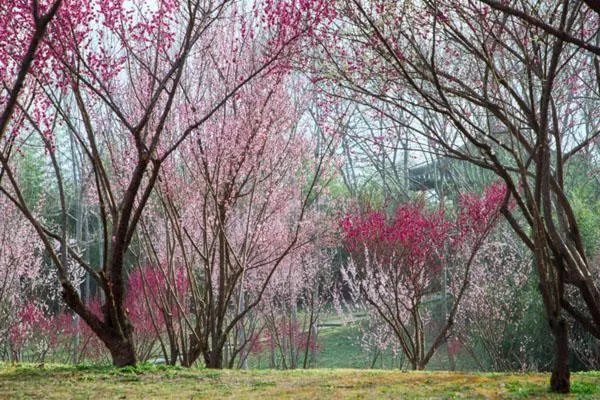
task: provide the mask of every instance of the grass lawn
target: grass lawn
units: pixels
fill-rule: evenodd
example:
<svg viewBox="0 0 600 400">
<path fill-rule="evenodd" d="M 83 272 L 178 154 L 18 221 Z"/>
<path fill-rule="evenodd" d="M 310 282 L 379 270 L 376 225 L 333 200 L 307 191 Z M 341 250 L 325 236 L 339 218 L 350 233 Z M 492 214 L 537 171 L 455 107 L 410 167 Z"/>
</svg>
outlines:
<svg viewBox="0 0 600 400">
<path fill-rule="evenodd" d="M 419 398 L 491 398 L 566 398 L 552 395 L 547 391 L 549 374 L 509 374 L 389 371 L 379 370 L 323 369 L 287 371 L 258 370 L 242 371 L 194 369 L 145 365 L 135 368 L 94 367 L 0 363 L 0 399 L 34 398 L 39 399 L 134 399 L 142 398 L 197 399 L 207 398 L 216 400 L 226 398 L 240 399 L 249 398 L 319 399 L 362 398 L 370 399 L 391 398 L 400 399 Z M 567 398 L 600 398 L 600 372 L 574 374 L 572 381 L 573 393 Z"/>
</svg>

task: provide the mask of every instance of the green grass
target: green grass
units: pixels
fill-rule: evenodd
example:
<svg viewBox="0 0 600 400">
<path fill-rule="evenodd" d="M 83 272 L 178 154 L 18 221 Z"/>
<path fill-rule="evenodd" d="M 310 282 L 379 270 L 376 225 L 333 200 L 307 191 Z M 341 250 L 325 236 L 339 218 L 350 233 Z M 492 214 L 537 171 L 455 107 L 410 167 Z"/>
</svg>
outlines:
<svg viewBox="0 0 600 400">
<path fill-rule="evenodd" d="M 368 368 L 367 357 L 352 339 L 358 336 L 358 329 L 352 325 L 334 326 L 324 328 L 319 332 L 318 341 L 321 348 L 318 352 L 312 366 L 318 368 Z M 248 359 L 249 367 L 255 369 L 262 369 L 269 368 L 269 350 L 267 349 L 261 354 L 251 354 Z M 303 365 L 304 355 L 303 349 L 300 354 L 299 365 Z"/>
<path fill-rule="evenodd" d="M 109 367 L 19 364 L 0 364 L 0 399 L 151 399 L 155 398 L 184 399 L 271 399 L 338 399 L 343 398 L 360 399 L 401 398 L 406 399 L 431 398 L 435 399 L 542 398 L 600 398 L 600 373 L 574 373 L 572 380 L 573 393 L 568 396 L 554 395 L 548 392 L 549 374 L 513 374 L 387 371 L 383 370 L 323 369 L 287 371 L 257 370 L 244 371 L 193 369 L 174 367 L 142 365 L 138 367 L 118 369 Z"/>
<path fill-rule="evenodd" d="M 358 336 L 358 330 L 352 326 L 341 326 L 339 327 L 330 327 L 323 329 L 319 334 L 319 343 L 322 348 L 316 359 L 316 367 L 323 368 L 366 368 L 368 363 L 366 357 L 361 350 L 351 338 Z"/>
<path fill-rule="evenodd" d="M 359 334 L 358 328 L 352 324 L 339 326 L 329 326 L 321 329 L 318 335 L 318 343 L 320 347 L 316 357 L 311 366 L 318 368 L 369 368 L 371 364 L 369 355 L 364 352 L 357 343 Z M 259 355 L 253 354 L 249 356 L 249 366 L 252 368 L 264 369 L 269 367 L 269 350 L 265 350 L 265 353 Z M 398 367 L 398 360 L 392 365 L 392 353 L 388 349 L 382 357 L 379 356 L 375 368 L 385 368 L 392 369 Z M 303 365 L 304 355 L 303 350 L 300 355 L 299 365 Z"/>
<path fill-rule="evenodd" d="M 319 368 L 371 368 L 372 356 L 365 353 L 358 344 L 359 332 L 356 325 L 349 324 L 340 326 L 330 326 L 319 331 L 318 342 L 321 348 L 312 367 Z M 378 369 L 399 369 L 400 359 L 388 349 L 378 357 L 374 367 Z M 441 347 L 427 366 L 427 370 L 447 370 L 449 364 L 445 347 Z M 458 369 L 465 370 L 473 370 L 478 369 L 469 355 L 461 354 L 455 361 Z M 406 360 L 403 365 L 404 369 L 411 369 Z M 249 364 L 254 368 L 260 366 L 255 361 Z M 262 361 L 260 367 L 265 366 L 268 362 Z M 269 358 L 263 354 L 263 360 Z"/>
</svg>

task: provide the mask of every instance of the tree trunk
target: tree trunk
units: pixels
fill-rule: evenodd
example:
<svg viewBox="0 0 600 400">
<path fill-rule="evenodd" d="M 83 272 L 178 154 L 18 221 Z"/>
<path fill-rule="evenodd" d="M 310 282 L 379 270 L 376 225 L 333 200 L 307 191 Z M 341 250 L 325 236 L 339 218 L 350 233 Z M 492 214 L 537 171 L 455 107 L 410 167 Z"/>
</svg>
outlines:
<svg viewBox="0 0 600 400">
<path fill-rule="evenodd" d="M 217 369 L 223 369 L 223 347 L 215 347 L 207 354 L 205 354 L 205 364 L 206 368 Z"/>
<path fill-rule="evenodd" d="M 568 362 L 568 330 L 566 321 L 561 317 L 555 317 L 550 319 L 550 326 L 555 339 L 555 353 L 554 368 L 551 377 L 551 389 L 553 392 L 564 393 L 568 393 L 570 390 L 570 374 Z"/>
<path fill-rule="evenodd" d="M 196 361 L 204 351 L 206 347 L 201 329 L 196 325 L 195 333 L 191 333 L 189 339 L 189 345 L 187 349 L 182 351 L 182 367 L 191 367 Z M 181 343 L 184 343 L 183 339 Z"/>
<path fill-rule="evenodd" d="M 181 365 L 187 368 L 192 366 L 196 361 L 200 355 L 201 353 L 199 347 L 195 346 L 191 346 L 189 350 L 183 354 Z"/>
<path fill-rule="evenodd" d="M 176 365 L 177 361 L 179 357 L 179 348 L 178 343 L 175 336 L 173 336 L 169 335 L 170 347 L 170 357 L 168 361 L 168 364 L 173 366 Z"/>
<path fill-rule="evenodd" d="M 132 338 L 113 337 L 104 341 L 111 354 L 114 366 L 119 367 L 131 366 L 135 366 L 137 361 L 136 356 L 135 349 Z"/>
<path fill-rule="evenodd" d="M 550 329 L 555 341 L 554 365 L 551 377 L 551 391 L 559 393 L 568 393 L 570 389 L 570 374 L 568 362 L 568 333 L 567 322 L 561 314 L 561 300 L 563 299 L 565 286 L 564 279 L 564 267 L 560 262 L 559 258 L 550 256 L 551 249 L 549 244 L 546 240 L 546 233 L 541 227 L 542 223 L 539 224 L 534 235 L 535 243 L 535 260 L 540 281 L 539 288 L 542 295 Z"/>
<path fill-rule="evenodd" d="M 449 366 L 450 371 L 455 371 L 456 369 L 456 364 L 454 355 L 450 347 L 448 339 L 446 339 L 445 342 L 446 349 L 448 358 Z"/>
</svg>

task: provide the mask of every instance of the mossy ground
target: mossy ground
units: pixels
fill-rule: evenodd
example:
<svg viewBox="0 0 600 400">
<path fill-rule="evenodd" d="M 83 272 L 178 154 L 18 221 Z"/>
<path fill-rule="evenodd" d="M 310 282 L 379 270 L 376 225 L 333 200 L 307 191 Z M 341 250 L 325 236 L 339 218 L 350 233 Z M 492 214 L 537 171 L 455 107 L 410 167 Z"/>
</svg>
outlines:
<svg viewBox="0 0 600 400">
<path fill-rule="evenodd" d="M 286 371 L 260 370 L 229 370 L 185 369 L 174 367 L 142 365 L 135 368 L 125 368 L 22 364 L 6 364 L 0 364 L 0 399 L 21 399 L 25 398 L 44 399 L 221 399 L 273 399 L 380 399 L 384 398 L 404 399 L 423 398 L 434 399 L 557 398 L 600 398 L 600 372 L 573 374 L 572 384 L 573 392 L 568 397 L 555 395 L 548 392 L 549 374 L 510 374 L 388 371 L 383 370 L 321 369 Z"/>
</svg>

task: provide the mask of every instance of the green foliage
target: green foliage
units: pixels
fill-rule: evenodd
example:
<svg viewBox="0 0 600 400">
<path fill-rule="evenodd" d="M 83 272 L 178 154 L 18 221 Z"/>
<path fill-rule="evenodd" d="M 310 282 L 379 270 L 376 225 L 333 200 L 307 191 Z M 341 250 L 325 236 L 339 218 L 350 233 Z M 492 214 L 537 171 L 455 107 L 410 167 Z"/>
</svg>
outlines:
<svg viewBox="0 0 600 400">
<path fill-rule="evenodd" d="M 17 158 L 17 161 L 19 165 L 18 171 L 19 175 L 18 177 L 20 184 L 21 191 L 28 205 L 33 208 L 37 206 L 44 193 L 45 182 L 45 169 L 44 158 L 32 151 L 25 151 L 22 156 Z"/>
<path fill-rule="evenodd" d="M 600 186 L 598 181 L 594 174 L 598 167 L 594 165 L 593 159 L 584 153 L 572 158 L 567 165 L 565 173 L 565 185 L 570 203 L 575 214 L 582 238 L 586 255 L 589 259 L 597 254 L 600 237 Z"/>
<path fill-rule="evenodd" d="M 589 259 L 598 254 L 598 247 L 600 239 L 600 201 L 589 197 L 582 191 L 574 191 L 571 196 L 571 203 L 580 231 L 586 255 Z"/>
</svg>

